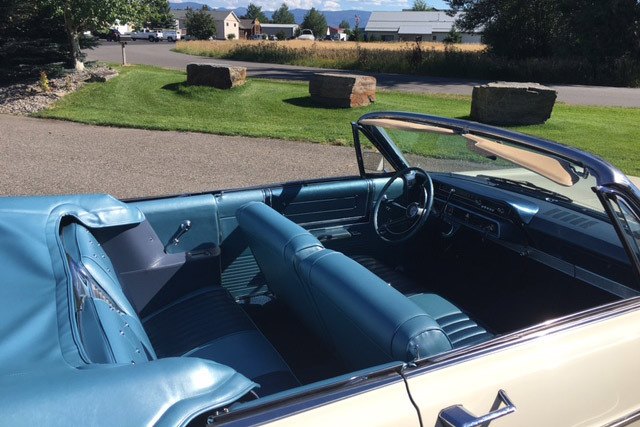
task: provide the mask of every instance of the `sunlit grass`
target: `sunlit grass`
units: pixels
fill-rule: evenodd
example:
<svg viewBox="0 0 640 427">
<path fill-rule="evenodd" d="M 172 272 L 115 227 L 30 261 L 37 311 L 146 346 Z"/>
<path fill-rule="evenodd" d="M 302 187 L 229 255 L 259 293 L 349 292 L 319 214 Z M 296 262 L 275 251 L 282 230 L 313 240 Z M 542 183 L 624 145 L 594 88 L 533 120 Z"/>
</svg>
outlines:
<svg viewBox="0 0 640 427">
<path fill-rule="evenodd" d="M 307 84 L 279 82 L 263 80 L 249 80 L 246 85 L 225 91 L 207 87 L 186 85 L 186 73 L 144 66 L 119 68 L 121 76 L 106 83 L 93 83 L 58 102 L 50 109 L 37 114 L 37 116 L 63 119 L 92 124 L 150 129 L 187 131 L 274 138 L 346 145 L 353 144 L 350 123 L 366 113 L 377 111 L 408 111 L 457 118 L 467 118 L 470 110 L 470 97 L 463 96 L 427 95 L 379 91 L 377 102 L 367 107 L 355 109 L 334 109 L 317 106 L 310 101 Z M 604 158 L 631 175 L 640 175 L 640 148 L 637 138 L 640 109 L 573 106 L 557 103 L 551 119 L 545 124 L 512 129 L 587 150 Z"/>
</svg>

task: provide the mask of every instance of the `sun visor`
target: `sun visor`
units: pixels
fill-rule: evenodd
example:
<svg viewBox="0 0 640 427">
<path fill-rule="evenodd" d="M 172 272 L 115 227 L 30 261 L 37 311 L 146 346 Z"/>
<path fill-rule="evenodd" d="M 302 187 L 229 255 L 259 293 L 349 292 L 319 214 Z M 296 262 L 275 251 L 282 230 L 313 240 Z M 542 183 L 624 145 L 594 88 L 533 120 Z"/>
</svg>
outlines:
<svg viewBox="0 0 640 427">
<path fill-rule="evenodd" d="M 571 187 L 580 179 L 571 168 L 569 163 L 559 159 L 520 148 L 496 142 L 479 136 L 467 134 L 462 135 L 470 144 L 469 149 L 484 156 L 493 155 L 513 163 L 531 171 L 537 173 L 554 182 L 562 186 Z"/>
<path fill-rule="evenodd" d="M 391 129 L 414 132 L 421 132 L 445 135 L 453 135 L 457 133 L 453 130 L 436 126 L 427 125 L 418 123 L 400 120 L 388 119 L 366 119 L 359 122 L 362 125 L 381 127 L 387 129 Z"/>
</svg>

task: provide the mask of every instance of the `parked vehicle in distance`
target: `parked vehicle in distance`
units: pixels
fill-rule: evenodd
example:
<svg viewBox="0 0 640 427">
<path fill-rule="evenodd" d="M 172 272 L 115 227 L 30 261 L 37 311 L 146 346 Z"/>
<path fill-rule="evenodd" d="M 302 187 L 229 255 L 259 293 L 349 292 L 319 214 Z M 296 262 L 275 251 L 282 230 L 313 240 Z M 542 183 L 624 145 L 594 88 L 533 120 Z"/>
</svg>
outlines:
<svg viewBox="0 0 640 427">
<path fill-rule="evenodd" d="M 109 29 L 108 31 L 104 32 L 94 32 L 91 34 L 100 39 L 104 39 L 107 41 L 119 41 L 121 36 L 121 34 L 118 30 L 114 29 Z"/>
<path fill-rule="evenodd" d="M 275 35 L 269 35 L 268 38 L 271 41 L 278 41 L 278 37 Z"/>
<path fill-rule="evenodd" d="M 308 29 L 303 29 L 300 35 L 300 36 L 297 37 L 298 40 L 304 40 L 315 41 L 315 38 L 313 33 L 312 30 Z"/>
<path fill-rule="evenodd" d="M 158 42 L 163 39 L 163 35 L 162 31 L 154 30 L 144 29 L 139 32 L 133 32 L 130 34 L 132 41 L 141 40 L 147 40 L 151 42 Z"/>
<path fill-rule="evenodd" d="M 171 42 L 175 42 L 182 39 L 181 34 L 179 31 L 173 30 L 163 30 L 163 36 L 166 41 Z"/>
<path fill-rule="evenodd" d="M 595 427 L 636 425 L 640 418 L 640 190 L 618 168 L 590 153 L 532 136 L 464 120 L 400 112 L 377 112 L 343 124 L 353 134 L 352 166 L 339 177 L 331 164 L 324 179 L 304 175 L 294 182 L 121 201 L 104 194 L 0 198 L 0 418 L 7 427 L 140 426 L 177 427 L 284 425 Z M 180 172 L 189 167 L 188 156 L 162 172 L 189 181 Z M 303 173 L 312 158 L 281 157 Z M 117 171 L 135 179 L 142 171 Z"/>
</svg>

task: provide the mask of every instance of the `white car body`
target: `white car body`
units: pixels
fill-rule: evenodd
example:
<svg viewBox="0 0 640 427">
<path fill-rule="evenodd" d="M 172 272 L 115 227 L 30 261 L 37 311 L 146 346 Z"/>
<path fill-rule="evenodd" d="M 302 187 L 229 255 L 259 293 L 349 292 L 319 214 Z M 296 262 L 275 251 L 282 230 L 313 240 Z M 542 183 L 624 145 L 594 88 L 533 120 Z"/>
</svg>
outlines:
<svg viewBox="0 0 640 427">
<path fill-rule="evenodd" d="M 306 40 L 315 41 L 315 38 L 313 33 L 312 30 L 307 29 L 303 29 L 301 35 L 296 38 L 299 40 Z"/>
<path fill-rule="evenodd" d="M 158 41 L 163 39 L 163 32 L 154 30 L 144 29 L 139 32 L 132 32 L 130 35 L 132 40 L 141 40 Z"/>
<path fill-rule="evenodd" d="M 164 39 L 169 42 L 175 42 L 182 39 L 180 32 L 179 32 L 175 30 L 166 30 L 164 31 L 163 32 L 163 39 Z"/>
</svg>

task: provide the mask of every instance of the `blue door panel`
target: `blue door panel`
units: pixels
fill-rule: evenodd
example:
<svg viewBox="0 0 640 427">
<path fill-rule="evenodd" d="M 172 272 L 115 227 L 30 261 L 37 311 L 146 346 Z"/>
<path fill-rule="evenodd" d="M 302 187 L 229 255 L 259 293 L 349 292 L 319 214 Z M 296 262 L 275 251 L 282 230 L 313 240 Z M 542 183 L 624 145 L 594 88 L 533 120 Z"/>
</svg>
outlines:
<svg viewBox="0 0 640 427">
<path fill-rule="evenodd" d="M 272 207 L 293 221 L 302 225 L 314 226 L 319 223 L 354 222 L 365 220 L 368 212 L 369 184 L 366 180 L 354 180 L 315 184 L 273 188 L 270 192 L 270 203 Z"/>
</svg>

